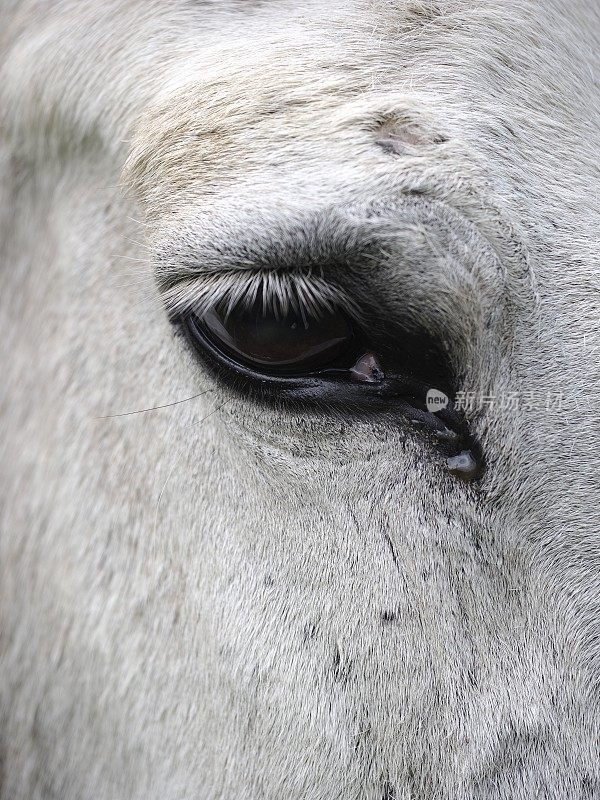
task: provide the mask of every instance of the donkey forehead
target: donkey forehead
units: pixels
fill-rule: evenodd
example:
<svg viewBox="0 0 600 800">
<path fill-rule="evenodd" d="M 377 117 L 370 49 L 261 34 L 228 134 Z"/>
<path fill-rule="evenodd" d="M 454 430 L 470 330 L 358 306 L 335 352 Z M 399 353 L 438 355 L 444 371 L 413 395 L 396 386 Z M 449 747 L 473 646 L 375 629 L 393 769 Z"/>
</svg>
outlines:
<svg viewBox="0 0 600 800">
<path fill-rule="evenodd" d="M 187 59 L 166 64 L 160 91 L 136 125 L 124 176 L 152 215 L 165 216 L 221 192 L 256 194 L 322 196 L 334 185 L 358 186 L 368 177 L 374 194 L 393 182 L 395 188 L 411 189 L 427 173 L 428 186 L 456 181 L 487 182 L 510 205 L 516 194 L 539 199 L 522 213 L 525 221 L 553 215 L 558 228 L 569 228 L 581 210 L 572 206 L 558 211 L 564 196 L 556 197 L 556 170 L 573 174 L 572 198 L 579 202 L 587 190 L 576 186 L 592 173 L 590 139 L 597 136 L 587 123 L 593 88 L 589 70 L 572 68 L 582 61 L 577 23 L 578 3 L 567 11 L 558 4 L 546 4 L 532 16 L 526 3 L 516 8 L 497 3 L 374 3 L 334 5 L 327 13 L 320 2 L 294 13 L 288 4 L 257 6 L 256 13 L 218 14 L 220 29 L 195 33 L 201 44 Z"/>
</svg>

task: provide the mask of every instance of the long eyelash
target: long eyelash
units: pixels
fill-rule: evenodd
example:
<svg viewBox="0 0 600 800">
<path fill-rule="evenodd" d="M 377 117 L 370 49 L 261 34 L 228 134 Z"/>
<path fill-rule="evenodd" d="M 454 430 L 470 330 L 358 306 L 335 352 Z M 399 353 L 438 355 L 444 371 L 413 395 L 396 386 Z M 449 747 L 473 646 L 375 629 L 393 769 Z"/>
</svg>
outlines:
<svg viewBox="0 0 600 800">
<path fill-rule="evenodd" d="M 224 308 L 226 316 L 237 308 L 250 308 L 257 302 L 262 302 L 263 313 L 272 313 L 276 316 L 284 317 L 291 311 L 305 318 L 317 318 L 339 307 L 355 317 L 360 317 L 354 302 L 343 289 L 311 273 L 266 270 L 260 271 L 247 271 L 233 270 L 229 272 L 204 273 L 194 278 L 179 282 L 165 291 L 163 295 L 169 315 L 173 318 L 189 312 L 201 315 L 217 306 Z"/>
</svg>

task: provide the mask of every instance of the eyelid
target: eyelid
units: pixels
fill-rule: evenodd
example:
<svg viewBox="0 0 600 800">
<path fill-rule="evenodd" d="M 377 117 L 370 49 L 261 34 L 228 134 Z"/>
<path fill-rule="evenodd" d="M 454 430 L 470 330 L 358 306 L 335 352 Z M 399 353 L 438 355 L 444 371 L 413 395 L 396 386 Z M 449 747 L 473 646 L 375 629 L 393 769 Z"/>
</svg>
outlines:
<svg viewBox="0 0 600 800">
<path fill-rule="evenodd" d="M 227 315 L 235 308 L 252 306 L 257 300 L 262 301 L 264 311 L 283 316 L 292 311 L 302 316 L 316 318 L 337 308 L 341 309 L 358 322 L 361 315 L 356 303 L 342 287 L 308 271 L 246 270 L 238 269 L 198 273 L 184 278 L 162 289 L 161 293 L 168 315 L 173 319 L 192 312 L 200 316 L 212 308 L 219 306 L 225 308 Z"/>
<path fill-rule="evenodd" d="M 239 207 L 228 198 L 221 202 L 215 200 L 211 207 L 188 218 L 174 220 L 172 229 L 165 229 L 152 244 L 157 281 L 168 311 L 172 318 L 190 311 L 197 313 L 221 303 L 230 308 L 259 294 L 264 295 L 266 307 L 285 312 L 287 303 L 293 307 L 295 301 L 310 314 L 336 306 L 361 323 L 363 316 L 352 292 L 343 288 L 348 271 L 358 272 L 371 252 L 373 223 L 369 215 L 365 225 L 346 209 L 335 206 L 313 209 L 246 206 Z"/>
</svg>

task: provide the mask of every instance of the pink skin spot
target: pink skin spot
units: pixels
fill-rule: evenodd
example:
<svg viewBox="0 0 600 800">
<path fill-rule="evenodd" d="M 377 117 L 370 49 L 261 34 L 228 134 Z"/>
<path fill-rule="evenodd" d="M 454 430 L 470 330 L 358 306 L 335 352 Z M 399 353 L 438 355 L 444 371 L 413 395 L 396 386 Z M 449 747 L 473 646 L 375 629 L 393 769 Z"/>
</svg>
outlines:
<svg viewBox="0 0 600 800">
<path fill-rule="evenodd" d="M 360 357 L 350 371 L 353 381 L 371 383 L 376 383 L 381 381 L 384 377 L 384 372 L 382 366 L 373 352 L 367 352 Z"/>
</svg>

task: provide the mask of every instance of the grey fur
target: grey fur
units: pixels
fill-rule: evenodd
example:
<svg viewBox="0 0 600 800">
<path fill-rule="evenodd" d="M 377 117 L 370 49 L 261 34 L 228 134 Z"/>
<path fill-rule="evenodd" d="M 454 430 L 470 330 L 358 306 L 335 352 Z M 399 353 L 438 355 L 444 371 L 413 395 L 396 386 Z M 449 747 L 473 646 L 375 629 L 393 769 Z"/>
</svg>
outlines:
<svg viewBox="0 0 600 800">
<path fill-rule="evenodd" d="M 480 0 L 227 3 L 154 0 L 1 1 L 0 6 L 0 236 L 2 347 L 0 711 L 1 800 L 281 800 L 507 800 L 599 798 L 600 581 L 598 449 L 599 297 L 600 9 L 591 0 Z M 467 390 L 498 397 L 531 392 L 543 405 L 517 410 L 494 403 L 471 415 L 489 462 L 481 487 L 459 485 L 403 423 L 259 408 L 212 382 L 167 321 L 171 279 L 185 269 L 187 302 L 203 302 L 224 288 L 217 275 L 282 257 L 292 271 L 301 245 L 309 261 L 345 247 L 364 291 L 382 295 L 393 318 L 425 326 L 447 344 Z M 210 390 L 188 402 L 125 417 L 115 415 L 181 400 Z M 564 392 L 563 409 L 542 403 L 548 392 Z M 366 241 L 379 255 L 360 261 Z"/>
</svg>

